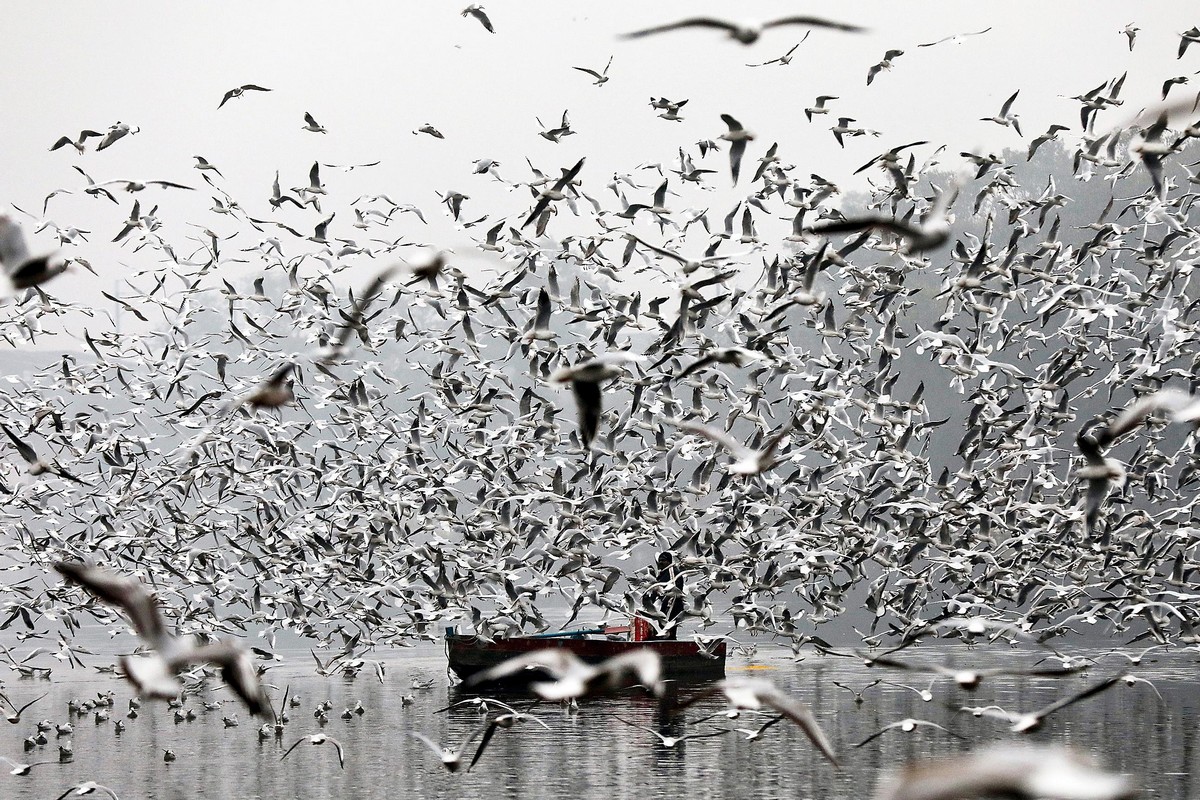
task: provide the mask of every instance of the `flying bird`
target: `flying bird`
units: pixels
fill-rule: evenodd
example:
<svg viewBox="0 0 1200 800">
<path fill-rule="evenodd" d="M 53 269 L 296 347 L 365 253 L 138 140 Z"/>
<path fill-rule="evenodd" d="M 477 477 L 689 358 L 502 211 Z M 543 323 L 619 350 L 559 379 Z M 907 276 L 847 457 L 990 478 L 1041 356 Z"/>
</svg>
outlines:
<svg viewBox="0 0 1200 800">
<path fill-rule="evenodd" d="M 156 652 L 150 654 L 121 656 L 120 663 L 126 676 L 139 692 L 155 698 L 172 699 L 179 695 L 183 685 L 176 675 L 187 664 L 214 663 L 221 667 L 224 680 L 246 705 L 252 715 L 263 715 L 271 711 L 271 703 L 246 650 L 230 641 L 199 645 L 189 636 L 174 636 L 167 632 L 156 600 L 141 583 L 97 566 L 65 561 L 55 563 L 55 569 L 68 580 L 82 586 L 95 597 L 125 612 L 139 637 Z"/>
<path fill-rule="evenodd" d="M 755 449 L 742 444 L 723 430 L 691 421 L 668 419 L 667 423 L 686 431 L 703 437 L 723 447 L 735 460 L 729 467 L 730 472 L 740 475 L 756 475 L 773 466 L 775 453 L 783 439 L 791 432 L 791 424 L 787 425 L 766 440 L 761 449 Z"/>
<path fill-rule="evenodd" d="M 231 99 L 236 98 L 240 98 L 248 91 L 269 92 L 273 90 L 253 84 L 246 84 L 241 86 L 231 89 L 224 94 L 222 99 L 218 106 L 218 110 L 227 102 Z"/>
<path fill-rule="evenodd" d="M 493 25 L 482 6 L 477 4 L 472 4 L 461 11 L 461 16 L 466 17 L 471 16 L 478 20 L 483 27 L 490 33 L 495 33 Z"/>
<path fill-rule="evenodd" d="M 730 38 L 743 44 L 749 45 L 757 41 L 764 31 L 770 28 L 794 25 L 816 28 L 826 28 L 848 32 L 863 32 L 863 28 L 856 26 L 808 16 L 792 16 L 778 19 L 760 24 L 750 23 L 739 24 L 706 17 L 691 18 L 625 34 L 625 38 L 637 38 L 655 34 L 694 27 L 724 30 Z"/>
<path fill-rule="evenodd" d="M 560 368 L 548 378 L 551 383 L 570 383 L 576 401 L 579 420 L 579 430 L 581 446 L 588 450 L 597 432 L 603 409 L 601 383 L 624 374 L 623 365 L 643 360 L 642 356 L 624 352 L 612 352 L 572 366 Z"/>
<path fill-rule="evenodd" d="M 614 58 L 610 55 L 608 62 L 601 72 L 597 72 L 592 69 L 584 67 L 573 67 L 573 69 L 589 74 L 595 78 L 594 85 L 601 86 L 610 80 L 607 75 L 608 70 Z"/>
<path fill-rule="evenodd" d="M 731 171 L 733 185 L 736 186 L 739 178 L 742 158 L 748 142 L 754 140 L 754 134 L 748 130 L 744 129 L 741 123 L 728 114 L 722 114 L 721 118 L 726 124 L 729 129 L 718 138 L 730 142 L 729 154 Z"/>
<path fill-rule="evenodd" d="M 323 734 L 315 734 L 301 737 L 288 748 L 283 755 L 280 760 L 281 761 L 287 758 L 289 754 L 301 744 L 307 742 L 313 745 L 322 745 L 326 743 L 332 744 L 336 751 L 340 768 L 344 769 L 345 759 L 343 745 L 337 740 L 330 736 Z"/>
<path fill-rule="evenodd" d="M 9 215 L 0 215 L 0 266 L 6 286 L 0 284 L 0 298 L 11 295 L 13 291 L 31 288 L 45 282 L 67 270 L 69 261 L 54 251 L 33 256 L 29 250 L 21 227 Z"/>
</svg>

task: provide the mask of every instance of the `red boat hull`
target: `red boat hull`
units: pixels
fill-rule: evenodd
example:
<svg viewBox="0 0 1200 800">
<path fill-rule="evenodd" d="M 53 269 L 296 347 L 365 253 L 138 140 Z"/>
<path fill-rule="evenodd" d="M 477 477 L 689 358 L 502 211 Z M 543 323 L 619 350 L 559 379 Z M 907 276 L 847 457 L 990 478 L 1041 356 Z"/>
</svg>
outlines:
<svg viewBox="0 0 1200 800">
<path fill-rule="evenodd" d="M 543 649 L 558 648 L 569 650 L 585 662 L 598 663 L 614 656 L 637 649 L 652 649 L 661 657 L 663 678 L 678 681 L 694 681 L 717 680 L 725 677 L 726 644 L 723 640 L 709 653 L 704 652 L 695 642 L 662 640 L 640 641 L 576 638 L 512 638 L 490 641 L 468 635 L 446 634 L 446 643 L 449 666 L 460 679 L 465 680 L 477 672 L 487 669 L 516 656 Z M 527 674 L 521 682 L 529 682 Z"/>
</svg>

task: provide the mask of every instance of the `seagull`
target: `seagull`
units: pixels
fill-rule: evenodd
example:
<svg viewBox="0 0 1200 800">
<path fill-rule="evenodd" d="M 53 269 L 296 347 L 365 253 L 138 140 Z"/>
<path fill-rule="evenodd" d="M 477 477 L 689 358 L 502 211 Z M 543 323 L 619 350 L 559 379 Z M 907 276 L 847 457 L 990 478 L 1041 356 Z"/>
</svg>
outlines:
<svg viewBox="0 0 1200 800">
<path fill-rule="evenodd" d="M 769 28 L 791 25 L 796 25 L 814 28 L 826 28 L 848 32 L 863 32 L 863 28 L 856 26 L 808 16 L 796 16 L 782 18 L 760 24 L 747 22 L 738 24 L 707 17 L 691 18 L 625 34 L 624 38 L 634 38 L 693 27 L 710 28 L 724 30 L 732 39 L 746 45 L 756 42 L 763 32 Z"/>
<path fill-rule="evenodd" d="M 618 715 L 614 715 L 615 719 L 629 726 L 649 733 L 657 737 L 663 746 L 667 748 L 673 748 L 685 741 L 691 739 L 710 738 L 725 735 L 734 731 L 724 729 L 708 733 L 690 733 L 677 737 L 665 735 L 649 727 L 632 722 Z"/>
<path fill-rule="evenodd" d="M 119 800 L 118 795 L 110 788 L 92 781 L 88 781 L 76 785 L 68 789 L 55 800 L 62 800 L 73 794 L 78 797 L 94 793 L 98 791 L 106 793 L 113 800 Z"/>
<path fill-rule="evenodd" d="M 548 206 L 551 201 L 566 199 L 566 189 L 575 179 L 585 162 L 585 158 L 581 158 L 577 163 L 563 174 L 549 189 L 543 188 L 539 194 L 533 209 L 522 225 L 522 230 L 537 219 Z"/>
<path fill-rule="evenodd" d="M 1121 33 L 1127 37 L 1128 41 L 1128 48 L 1131 53 L 1133 49 L 1136 36 L 1140 29 L 1131 22 L 1124 27 Z"/>
<path fill-rule="evenodd" d="M 733 186 L 736 186 L 739 177 L 742 157 L 748 141 L 752 141 L 755 137 L 753 133 L 745 129 L 738 121 L 728 114 L 722 114 L 721 119 L 728 125 L 728 130 L 717 138 L 731 142 L 729 153 Z"/>
<path fill-rule="evenodd" d="M 1005 101 L 998 115 L 986 118 L 981 118 L 981 121 L 991 121 L 1006 127 L 1012 126 L 1019 136 L 1023 135 L 1019 126 L 1018 115 L 1009 113 L 1013 104 L 1018 95 L 1020 90 L 1017 90 Z"/>
<path fill-rule="evenodd" d="M 716 348 L 709 351 L 673 377 L 677 380 L 682 380 L 700 371 L 713 364 L 729 364 L 740 368 L 756 361 L 768 360 L 768 356 L 763 353 L 740 347 L 732 347 L 728 348 Z"/>
<path fill-rule="evenodd" d="M 427 134 L 435 138 L 444 139 L 444 135 L 435 127 L 431 124 L 427 123 L 416 129 L 411 132 L 415 135 L 422 133 Z"/>
<path fill-rule="evenodd" d="M 477 4 L 472 4 L 461 11 L 461 16 L 466 17 L 469 15 L 477 19 L 488 33 L 496 33 L 492 23 L 486 14 L 483 7 Z"/>
<path fill-rule="evenodd" d="M 918 44 L 918 47 L 930 47 L 949 42 L 953 42 L 957 44 L 961 44 L 962 40 L 967 37 L 982 35 L 990 31 L 993 28 L 989 27 L 978 32 L 970 32 L 948 36 L 933 42 Z"/>
<path fill-rule="evenodd" d="M 13 768 L 9 771 L 9 775 L 18 776 L 28 775 L 32 768 L 41 765 L 62 763 L 57 760 L 36 762 L 27 764 L 17 762 L 0 755 L 0 761 L 3 761 Z"/>
<path fill-rule="evenodd" d="M 69 262 L 54 251 L 34 256 L 30 254 L 24 235 L 19 224 L 7 215 L 0 215 L 0 268 L 7 286 L 0 286 L 0 298 L 10 294 L 14 291 L 30 288 L 42 284 L 67 270 Z"/>
<path fill-rule="evenodd" d="M 330 736 L 323 734 L 315 734 L 301 737 L 288 748 L 279 761 L 286 759 L 288 755 L 302 743 L 307 742 L 313 745 L 322 745 L 326 743 L 332 744 L 336 751 L 340 768 L 344 769 L 344 750 L 342 744 L 337 740 Z"/>
<path fill-rule="evenodd" d="M 305 124 L 302 128 L 302 130 L 318 133 L 327 133 L 327 130 L 317 122 L 311 113 L 306 112 L 304 115 Z"/>
<path fill-rule="evenodd" d="M 897 728 L 905 732 L 912 732 L 918 727 L 931 727 L 949 734 L 960 739 L 965 738 L 934 722 L 911 718 L 908 718 L 889 724 L 852 746 L 856 748 L 860 748 L 889 731 Z"/>
<path fill-rule="evenodd" d="M 68 472 L 54 462 L 48 462 L 40 459 L 33 448 L 15 435 L 13 431 L 0 422 L 0 427 L 7 436 L 21 457 L 27 464 L 28 471 L 31 476 L 36 476 L 48 473 L 62 477 L 79 484 L 91 485 Z"/>
<path fill-rule="evenodd" d="M 806 229 L 814 233 L 823 234 L 852 232 L 874 229 L 890 232 L 906 240 L 903 252 L 907 254 L 921 253 L 939 247 L 948 240 L 950 232 L 949 209 L 958 193 L 958 180 L 953 185 L 942 190 L 919 225 L 903 222 L 893 217 L 878 215 L 868 215 L 814 225 Z"/>
<path fill-rule="evenodd" d="M 577 406 L 581 447 L 588 449 L 597 432 L 603 408 L 601 383 L 624 374 L 623 365 L 644 360 L 642 356 L 624 352 L 612 352 L 572 366 L 560 368 L 549 377 L 550 382 L 559 384 L 570 382 Z"/>
<path fill-rule="evenodd" d="M 95 149 L 101 151 L 106 149 L 122 138 L 132 133 L 137 133 L 139 129 L 133 129 L 127 124 L 121 122 L 117 122 L 107 131 Z"/>
<path fill-rule="evenodd" d="M 248 405 L 254 408 L 278 408 L 294 401 L 293 380 L 290 376 L 297 366 L 294 362 L 289 362 L 276 370 L 271 376 L 231 402 L 225 409 L 226 414 L 231 413 L 243 405 Z"/>
<path fill-rule="evenodd" d="M 1087 462 L 1085 466 L 1076 471 L 1077 477 L 1087 481 L 1087 491 L 1085 501 L 1085 530 L 1090 538 L 1098 521 L 1102 505 L 1112 488 L 1120 489 L 1125 485 L 1126 473 L 1120 462 L 1104 455 L 1103 433 L 1099 439 L 1086 429 L 1076 437 L 1077 447 Z"/>
<path fill-rule="evenodd" d="M 837 681 L 832 681 L 832 685 L 847 691 L 853 695 L 853 701 L 857 707 L 865 703 L 864 693 L 871 688 L 882 683 L 882 679 L 876 679 L 862 688 L 861 690 L 857 690 L 852 687 Z"/>
<path fill-rule="evenodd" d="M 268 92 L 273 90 L 253 84 L 246 84 L 241 86 L 231 89 L 225 93 L 218 107 L 218 109 L 231 99 L 235 98 L 239 98 L 243 96 L 245 92 L 250 91 Z"/>
<path fill-rule="evenodd" d="M 708 439 L 726 449 L 735 460 L 729 467 L 729 472 L 740 475 L 755 475 L 767 470 L 775 463 L 774 455 L 780 443 L 791 432 L 791 424 L 785 425 L 766 441 L 762 449 L 758 450 L 745 446 L 720 429 L 687 420 L 666 419 L 667 423 L 686 431 Z"/>
<path fill-rule="evenodd" d="M 1011 724 L 1009 730 L 1015 733 L 1029 733 L 1039 729 L 1050 714 L 1100 693 L 1122 682 L 1125 676 L 1118 674 L 1102 680 L 1076 693 L 1058 700 L 1036 711 L 1027 713 L 1013 713 L 992 707 L 977 709 L 960 708 L 960 711 L 970 711 L 977 716 L 984 716 L 1001 719 Z"/>
<path fill-rule="evenodd" d="M 1069 130 L 1069 126 L 1056 124 L 1052 124 L 1045 133 L 1037 137 L 1031 141 L 1027 157 L 1027 161 L 1031 160 L 1039 147 L 1046 142 L 1057 139 L 1057 134 L 1062 131 Z"/>
<path fill-rule="evenodd" d="M 79 134 L 78 138 L 74 140 L 65 135 L 61 137 L 50 147 L 50 151 L 54 151 L 68 144 L 73 146 L 81 156 L 85 151 L 85 143 L 88 138 L 101 137 L 104 135 L 99 132 L 88 129 L 84 129 Z"/>
<path fill-rule="evenodd" d="M 825 105 L 828 101 L 840 99 L 836 96 L 819 95 L 815 100 L 815 104 L 804 109 L 807 120 L 811 123 L 813 115 L 828 114 L 830 109 Z"/>
<path fill-rule="evenodd" d="M 559 648 L 550 648 L 517 656 L 488 669 L 473 674 L 465 683 L 470 687 L 511 678 L 527 670 L 535 670 L 539 673 L 547 673 L 555 680 L 530 683 L 530 688 L 545 700 L 569 700 L 597 694 L 609 693 L 635 685 L 640 685 L 656 696 L 661 696 L 664 690 L 661 674 L 661 661 L 657 653 L 648 649 L 631 650 L 593 665 L 585 662 L 569 651 Z"/>
<path fill-rule="evenodd" d="M 610 55 L 608 62 L 602 72 L 597 72 L 589 68 L 575 66 L 574 69 L 587 73 L 595 78 L 594 85 L 601 86 L 610 80 L 607 75 L 608 70 L 614 58 Z"/>
<path fill-rule="evenodd" d="M 1084 665 L 1064 668 L 997 668 L 981 669 L 953 667 L 941 664 L 914 664 L 898 661 L 886 656 L 876 656 L 862 655 L 867 666 L 881 666 L 904 670 L 931 673 L 950 678 L 961 688 L 967 690 L 974 690 L 988 677 L 1004 675 L 1019 675 L 1041 677 L 1065 677 L 1073 675 L 1083 669 Z"/>
<path fill-rule="evenodd" d="M 911 763 L 882 779 L 873 800 L 958 800 L 1002 796 L 1026 800 L 1051 797 L 1075 800 L 1129 800 L 1141 794 L 1128 777 L 1101 771 L 1087 756 L 1058 746 L 1029 746 L 999 745 L 947 758 Z"/>
<path fill-rule="evenodd" d="M 19 708 L 16 707 L 6 695 L 0 692 L 0 698 L 11 707 L 13 713 L 6 713 L 5 717 L 9 723 L 16 724 L 20 723 L 24 711 L 34 704 L 46 697 L 48 693 L 42 695 L 27 703 Z"/>
<path fill-rule="evenodd" d="M 1180 34 L 1181 39 L 1180 44 L 1178 49 L 1177 60 L 1182 58 L 1191 43 L 1196 42 L 1200 42 L 1200 27 L 1194 26 L 1192 28 Z"/>
<path fill-rule="evenodd" d="M 747 64 L 748 67 L 761 67 L 776 64 L 783 66 L 790 64 L 793 58 L 793 54 L 798 48 L 811 34 L 811 29 L 805 35 L 798 43 L 794 45 L 784 54 L 778 57 L 759 64 Z"/>
<path fill-rule="evenodd" d="M 821 729 L 810 708 L 806 705 L 789 697 L 768 680 L 743 678 L 739 679 L 725 679 L 683 701 L 675 704 L 675 709 L 682 709 L 715 694 L 723 694 L 735 709 L 761 710 L 764 706 L 784 715 L 798 726 L 825 757 L 836 767 L 840 765 L 829 741 Z"/>
<path fill-rule="evenodd" d="M 675 260 L 680 266 L 680 272 L 684 275 L 689 275 L 700 269 L 714 266 L 723 262 L 749 255 L 752 251 L 729 254 L 721 254 L 713 253 L 696 260 L 688 259 L 678 253 L 650 243 L 631 233 L 626 234 L 629 239 L 658 254 Z"/>
<path fill-rule="evenodd" d="M 120 663 L 126 676 L 139 692 L 154 697 L 169 699 L 177 697 L 183 688 L 175 673 L 187 664 L 210 662 L 221 666 L 223 679 L 243 701 L 252 715 L 263 715 L 271 710 L 270 702 L 247 652 L 235 643 L 227 641 L 197 646 L 190 636 L 173 636 L 167 632 L 156 601 L 141 583 L 102 568 L 78 562 L 57 562 L 54 568 L 71 582 L 79 584 L 102 601 L 122 609 L 129 618 L 138 636 L 155 650 L 153 654 L 137 656 L 121 656 Z"/>
<path fill-rule="evenodd" d="M 886 51 L 884 56 L 881 61 L 869 67 L 866 83 L 869 87 L 880 71 L 892 69 L 893 61 L 904 54 L 904 50 L 895 49 L 891 49 Z"/>
</svg>

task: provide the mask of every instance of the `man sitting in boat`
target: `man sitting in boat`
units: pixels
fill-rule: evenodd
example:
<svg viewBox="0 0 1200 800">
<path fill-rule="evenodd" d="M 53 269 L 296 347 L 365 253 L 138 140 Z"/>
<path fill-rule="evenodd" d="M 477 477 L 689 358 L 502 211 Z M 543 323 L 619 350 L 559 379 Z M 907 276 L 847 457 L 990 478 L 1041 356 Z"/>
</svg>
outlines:
<svg viewBox="0 0 1200 800">
<path fill-rule="evenodd" d="M 663 616 L 660 626 L 648 625 L 649 630 L 644 637 L 637 636 L 635 631 L 635 639 L 644 640 L 676 640 L 678 627 L 684 613 L 684 576 L 677 569 L 673 552 L 664 550 L 658 556 L 656 562 L 657 573 L 656 582 L 644 595 L 644 603 L 647 607 L 660 610 Z"/>
</svg>

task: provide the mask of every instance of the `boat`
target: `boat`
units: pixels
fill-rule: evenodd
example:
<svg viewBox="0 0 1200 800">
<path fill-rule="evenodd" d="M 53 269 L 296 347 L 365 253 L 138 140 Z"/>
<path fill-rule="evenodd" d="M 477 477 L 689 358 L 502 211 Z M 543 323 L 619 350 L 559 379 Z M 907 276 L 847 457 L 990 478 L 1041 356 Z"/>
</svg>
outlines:
<svg viewBox="0 0 1200 800">
<path fill-rule="evenodd" d="M 703 645 L 691 640 L 662 640 L 645 638 L 649 626 L 636 619 L 632 626 L 612 626 L 494 639 L 459 633 L 452 627 L 446 629 L 445 644 L 450 669 L 462 680 L 511 658 L 527 653 L 550 648 L 565 648 L 587 663 L 598 663 L 615 656 L 638 649 L 651 649 L 660 656 L 664 679 L 687 682 L 719 680 L 725 676 L 727 648 L 723 639 L 712 645 Z M 532 675 L 525 673 L 515 683 L 528 683 Z"/>
</svg>

